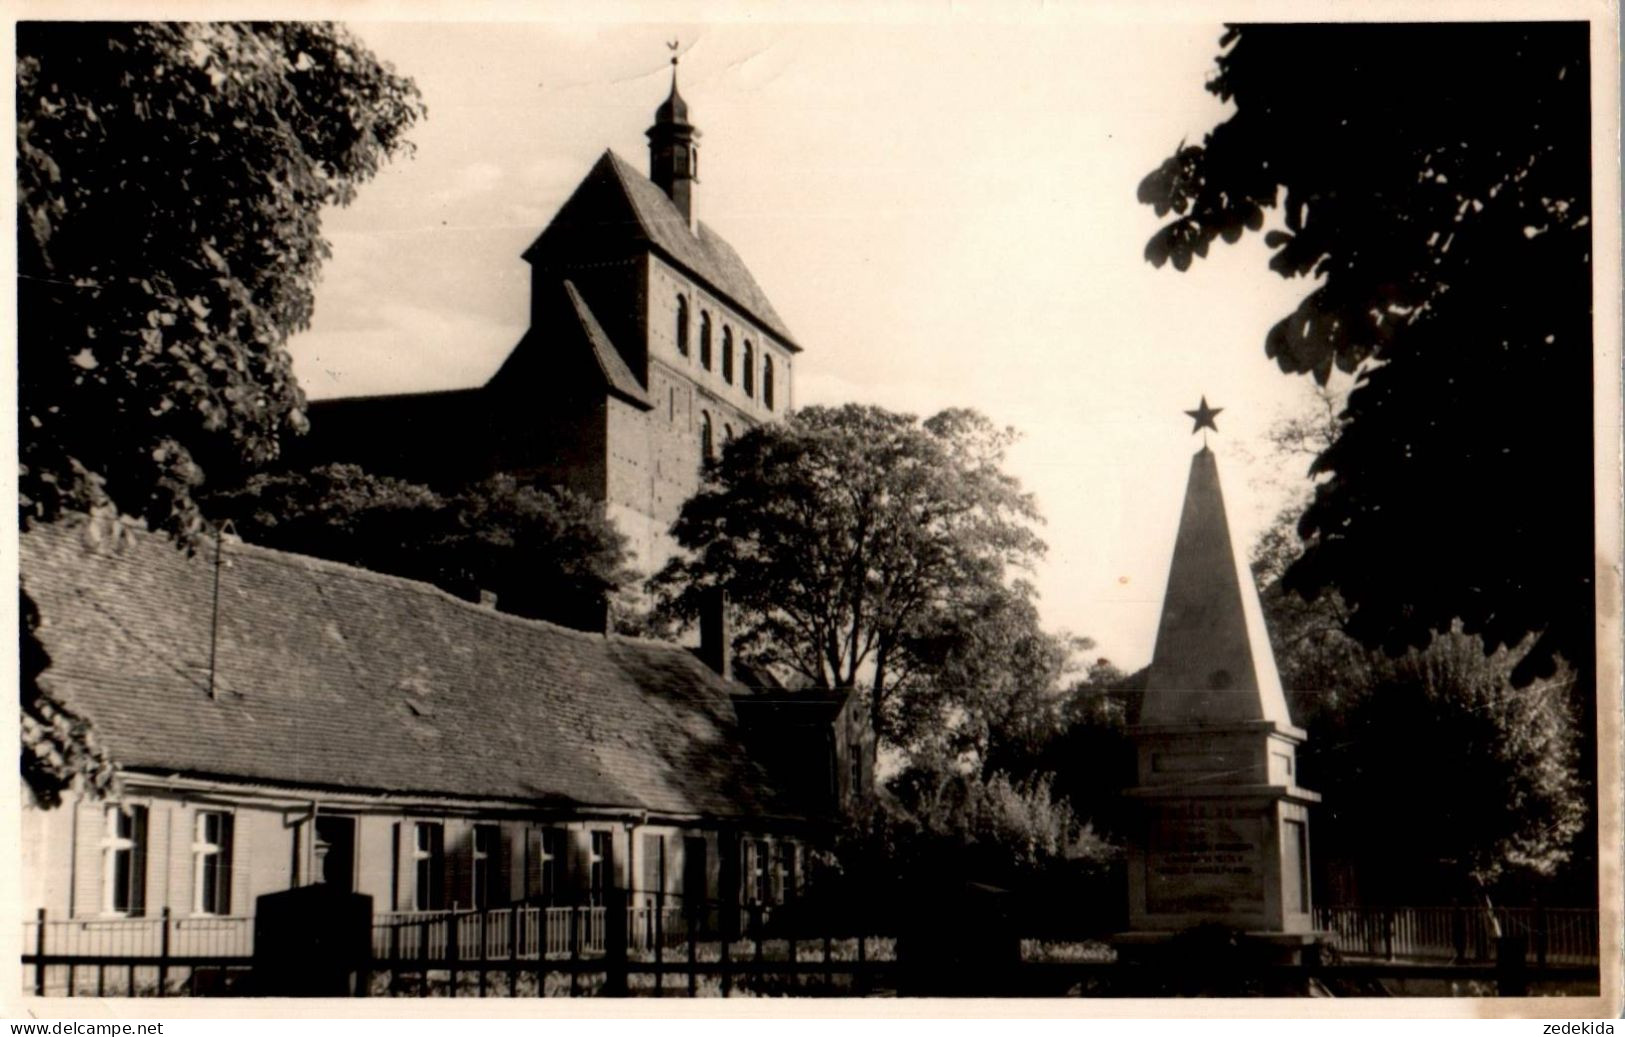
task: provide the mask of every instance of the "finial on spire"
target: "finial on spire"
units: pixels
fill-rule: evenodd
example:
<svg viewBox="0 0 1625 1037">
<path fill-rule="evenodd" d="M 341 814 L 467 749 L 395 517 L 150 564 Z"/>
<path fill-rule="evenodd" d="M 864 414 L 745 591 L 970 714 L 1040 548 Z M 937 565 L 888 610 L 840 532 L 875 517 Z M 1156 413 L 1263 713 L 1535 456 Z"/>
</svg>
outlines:
<svg viewBox="0 0 1625 1037">
<path fill-rule="evenodd" d="M 1209 406 L 1203 394 L 1200 404 L 1198 409 L 1183 411 L 1194 420 L 1192 434 L 1205 428 L 1218 432 L 1214 419 L 1225 408 L 1214 408 Z"/>
<path fill-rule="evenodd" d="M 677 52 L 679 48 L 680 40 L 674 39 L 666 44 L 668 48 L 672 53 L 670 62 L 673 67 L 673 74 L 675 78 L 675 69 L 679 62 L 679 55 Z"/>
</svg>

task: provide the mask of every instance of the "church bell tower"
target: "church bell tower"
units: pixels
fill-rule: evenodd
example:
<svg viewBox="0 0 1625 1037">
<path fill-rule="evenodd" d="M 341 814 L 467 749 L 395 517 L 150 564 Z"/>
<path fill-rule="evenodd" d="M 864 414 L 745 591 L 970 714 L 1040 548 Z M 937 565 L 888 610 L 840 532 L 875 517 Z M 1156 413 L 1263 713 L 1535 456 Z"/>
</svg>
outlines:
<svg viewBox="0 0 1625 1037">
<path fill-rule="evenodd" d="M 649 139 L 650 157 L 650 180 L 665 192 L 692 227 L 693 221 L 693 189 L 697 179 L 697 139 L 701 134 L 688 120 L 687 105 L 678 92 L 677 79 L 678 58 L 674 55 L 672 59 L 672 81 L 669 97 L 656 111 L 654 124 L 645 132 Z"/>
</svg>

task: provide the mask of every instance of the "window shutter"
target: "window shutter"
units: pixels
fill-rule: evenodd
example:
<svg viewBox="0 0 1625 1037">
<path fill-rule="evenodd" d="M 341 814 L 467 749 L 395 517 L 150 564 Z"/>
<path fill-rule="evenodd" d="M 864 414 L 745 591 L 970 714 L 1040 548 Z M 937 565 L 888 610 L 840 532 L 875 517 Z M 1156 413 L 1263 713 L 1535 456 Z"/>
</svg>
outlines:
<svg viewBox="0 0 1625 1037">
<path fill-rule="evenodd" d="M 217 907 L 220 913 L 228 915 L 232 913 L 232 884 L 234 837 L 234 814 L 222 812 L 220 822 L 219 850 L 215 857 L 214 864 L 217 869 Z"/>
<path fill-rule="evenodd" d="M 494 893 L 494 905 L 500 906 L 512 903 L 515 899 L 514 881 L 520 870 L 515 867 L 516 844 L 519 848 L 519 854 L 523 853 L 522 841 L 524 837 L 524 830 L 503 824 L 499 829 L 497 852 L 499 856 L 497 863 L 497 877 Z"/>
<path fill-rule="evenodd" d="M 661 891 L 661 876 L 663 860 L 663 837 L 655 834 L 645 834 L 642 839 L 641 881 L 639 885 L 643 892 L 653 894 Z"/>
<path fill-rule="evenodd" d="M 444 824 L 436 822 L 430 828 L 430 886 L 433 891 L 431 903 L 435 909 L 444 909 L 453 906 L 464 898 L 446 896 L 448 881 Z M 452 871 L 457 871 L 454 863 Z"/>
<path fill-rule="evenodd" d="M 391 903 L 395 911 L 407 910 L 408 906 L 403 898 L 402 869 L 402 854 L 403 826 L 402 822 L 395 822 L 392 826 L 391 887 Z"/>
<path fill-rule="evenodd" d="M 148 814 L 146 806 L 130 806 L 131 830 L 129 916 L 141 916 L 145 914 L 147 873 Z"/>
<path fill-rule="evenodd" d="M 542 831 L 533 827 L 525 830 L 525 862 L 524 895 L 527 899 L 540 896 L 542 892 L 542 855 L 545 848 Z"/>
</svg>

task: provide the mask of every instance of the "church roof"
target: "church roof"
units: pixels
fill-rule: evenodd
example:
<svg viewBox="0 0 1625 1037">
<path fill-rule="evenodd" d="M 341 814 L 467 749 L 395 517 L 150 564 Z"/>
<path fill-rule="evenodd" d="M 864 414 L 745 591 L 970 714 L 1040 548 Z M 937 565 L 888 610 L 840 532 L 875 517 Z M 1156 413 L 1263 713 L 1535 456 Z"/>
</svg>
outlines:
<svg viewBox="0 0 1625 1037">
<path fill-rule="evenodd" d="M 82 531 L 60 524 L 28 531 L 19 539 L 22 584 L 41 610 L 40 638 L 51 662 L 39 679 L 45 689 L 86 720 L 115 763 L 126 770 L 267 785 L 327 788 L 366 793 L 511 801 L 542 806 L 641 810 L 673 816 L 807 818 L 807 805 L 748 755 L 732 698 L 746 689 L 721 678 L 679 645 L 581 632 L 480 607 L 425 584 L 227 540 L 217 573 L 212 543 L 191 557 L 158 535 L 135 533 L 117 547 L 90 548 Z"/>
<path fill-rule="evenodd" d="M 565 280 L 562 286 L 580 331 L 584 338 L 590 355 L 609 390 L 646 409 L 651 409 L 653 405 L 639 381 L 625 362 L 619 350 L 613 345 L 573 282 Z"/>
<path fill-rule="evenodd" d="M 1287 727 L 1291 724 L 1252 574 L 1235 550 L 1228 528 L 1216 457 L 1206 445 L 1193 457 L 1140 719 L 1147 726 L 1273 721 Z"/>
<path fill-rule="evenodd" d="M 703 221 L 692 231 L 686 219 L 662 189 L 614 152 L 607 149 L 524 256 L 532 261 L 554 246 L 581 240 L 576 236 L 587 232 L 599 248 L 608 239 L 620 234 L 647 244 L 753 318 L 794 351 L 801 349 L 735 250 Z"/>
</svg>

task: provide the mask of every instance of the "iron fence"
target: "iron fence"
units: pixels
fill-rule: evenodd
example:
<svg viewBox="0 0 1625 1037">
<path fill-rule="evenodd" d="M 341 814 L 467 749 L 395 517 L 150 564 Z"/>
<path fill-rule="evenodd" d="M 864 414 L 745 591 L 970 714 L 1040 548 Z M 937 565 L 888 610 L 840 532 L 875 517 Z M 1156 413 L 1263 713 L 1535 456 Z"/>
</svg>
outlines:
<svg viewBox="0 0 1625 1037">
<path fill-rule="evenodd" d="M 1333 947 L 1342 954 L 1391 961 L 1443 961 L 1465 963 L 1493 963 L 1505 954 L 1509 936 L 1517 940 L 1527 959 L 1538 965 L 1596 965 L 1600 953 L 1598 913 L 1595 909 L 1530 907 L 1478 907 L 1459 905 L 1438 907 L 1337 906 L 1316 909 L 1317 927 L 1327 932 Z"/>
</svg>

